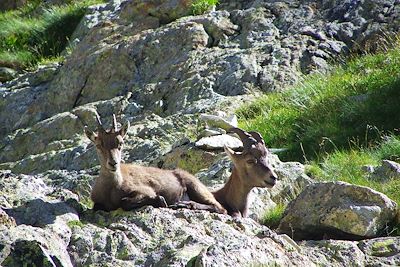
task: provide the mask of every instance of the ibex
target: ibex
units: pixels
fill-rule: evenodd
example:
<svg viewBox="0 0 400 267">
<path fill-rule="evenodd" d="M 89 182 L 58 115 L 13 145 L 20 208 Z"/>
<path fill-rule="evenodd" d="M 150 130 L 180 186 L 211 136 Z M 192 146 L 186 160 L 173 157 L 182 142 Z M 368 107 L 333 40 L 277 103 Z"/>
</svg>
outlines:
<svg viewBox="0 0 400 267">
<path fill-rule="evenodd" d="M 230 178 L 224 186 L 213 194 L 217 200 L 227 211 L 232 217 L 247 217 L 248 211 L 248 196 L 252 188 L 257 187 L 272 187 L 276 184 L 277 177 L 271 165 L 269 164 L 267 156 L 269 152 L 266 147 L 264 141 L 259 133 L 255 132 L 250 132 L 248 133 L 238 128 L 233 128 L 229 130 L 238 134 L 243 143 L 243 152 L 236 152 L 225 146 L 225 151 L 229 156 L 233 162 L 234 166 Z"/>
<path fill-rule="evenodd" d="M 222 213 L 226 213 L 226 211 L 207 188 L 195 177 L 187 172 L 179 169 L 171 170 L 165 170 L 157 168 L 140 166 L 133 164 L 121 164 L 122 149 L 124 144 L 124 138 L 129 127 L 129 123 L 124 125 L 118 131 L 115 115 L 113 115 L 113 127 L 109 130 L 105 130 L 97 114 L 98 131 L 93 133 L 85 126 L 85 134 L 95 145 L 101 166 L 99 175 L 96 180 L 91 193 L 91 198 L 94 203 L 93 210 L 102 210 L 109 211 L 121 208 L 125 210 L 132 210 L 147 205 L 151 205 L 155 207 L 183 206 L 193 209 L 207 210 Z"/>
</svg>

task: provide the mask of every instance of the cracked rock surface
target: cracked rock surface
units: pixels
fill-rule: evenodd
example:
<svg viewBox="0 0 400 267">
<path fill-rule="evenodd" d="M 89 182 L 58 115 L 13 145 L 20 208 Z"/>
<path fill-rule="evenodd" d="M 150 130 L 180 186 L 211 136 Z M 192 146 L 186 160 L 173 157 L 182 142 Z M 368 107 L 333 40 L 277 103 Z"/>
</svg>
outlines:
<svg viewBox="0 0 400 267">
<path fill-rule="evenodd" d="M 95 150 L 83 134 L 84 125 L 94 129 L 96 125 L 95 114 L 99 112 L 105 125 L 111 125 L 111 115 L 116 114 L 119 122 L 130 121 L 131 126 L 128 133 L 123 157 L 124 161 L 169 168 L 180 167 L 193 171 L 208 187 L 217 188 L 229 177 L 231 164 L 221 150 L 205 151 L 194 146 L 200 114 L 221 111 L 232 113 L 236 108 L 260 94 L 281 90 L 297 81 L 304 74 L 328 71 L 330 60 L 348 55 L 350 51 L 379 49 L 383 33 L 399 32 L 400 2 L 396 0 L 284 1 L 236 1 L 222 0 L 216 11 L 197 16 L 190 16 L 191 1 L 127 0 L 112 0 L 90 8 L 73 36 L 76 47 L 66 58 L 65 62 L 43 66 L 0 85 L 0 265 L 9 266 L 48 266 L 243 266 L 254 265 L 309 266 L 332 265 L 337 266 L 400 265 L 399 238 L 393 237 L 356 241 L 329 240 L 293 242 L 293 233 L 278 234 L 257 222 L 264 211 L 280 202 L 287 203 L 313 182 L 305 173 L 303 164 L 292 162 L 281 162 L 275 154 L 270 157 L 281 180 L 272 190 L 256 188 L 251 195 L 253 202 L 250 219 L 235 220 L 230 217 L 201 211 L 160 209 L 149 207 L 133 212 L 95 212 L 91 211 L 90 190 L 99 169 Z"/>
</svg>

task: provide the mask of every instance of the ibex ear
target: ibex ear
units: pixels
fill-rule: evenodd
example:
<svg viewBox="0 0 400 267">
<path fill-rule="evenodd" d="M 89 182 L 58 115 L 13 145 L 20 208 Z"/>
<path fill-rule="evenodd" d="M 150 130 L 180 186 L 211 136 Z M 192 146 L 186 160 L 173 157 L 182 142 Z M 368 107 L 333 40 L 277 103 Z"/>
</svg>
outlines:
<svg viewBox="0 0 400 267">
<path fill-rule="evenodd" d="M 84 129 L 85 135 L 93 142 L 95 142 L 96 137 L 97 139 L 97 134 L 92 131 L 89 130 L 87 126 L 85 126 Z"/>
<path fill-rule="evenodd" d="M 128 120 L 122 127 L 119 131 L 119 134 L 124 138 L 126 135 L 130 126 L 130 124 Z"/>
</svg>

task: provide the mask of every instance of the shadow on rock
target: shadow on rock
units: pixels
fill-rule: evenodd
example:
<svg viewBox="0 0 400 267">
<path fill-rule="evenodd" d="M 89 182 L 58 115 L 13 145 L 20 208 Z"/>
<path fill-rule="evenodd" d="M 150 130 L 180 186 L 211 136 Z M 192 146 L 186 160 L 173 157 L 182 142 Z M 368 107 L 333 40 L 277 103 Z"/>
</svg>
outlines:
<svg viewBox="0 0 400 267">
<path fill-rule="evenodd" d="M 57 217 L 60 216 L 73 213 L 73 214 L 77 215 L 78 213 L 75 209 L 68 205 L 68 202 L 59 202 L 61 201 L 49 202 L 44 201 L 41 199 L 34 199 L 18 207 L 7 209 L 3 209 L 9 216 L 14 218 L 18 226 L 22 224 L 29 225 L 36 227 L 42 227 L 51 224 L 55 223 Z"/>
</svg>

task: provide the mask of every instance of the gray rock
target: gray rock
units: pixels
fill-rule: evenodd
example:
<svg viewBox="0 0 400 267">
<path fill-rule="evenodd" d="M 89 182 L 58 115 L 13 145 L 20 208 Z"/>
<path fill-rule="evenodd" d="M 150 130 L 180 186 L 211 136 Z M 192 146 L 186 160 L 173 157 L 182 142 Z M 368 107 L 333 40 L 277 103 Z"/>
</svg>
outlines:
<svg viewBox="0 0 400 267">
<path fill-rule="evenodd" d="M 211 129 L 205 129 L 200 132 L 198 137 L 200 138 L 213 136 L 223 134 L 227 133 L 226 132 L 225 130 L 217 128 L 213 128 Z"/>
<path fill-rule="evenodd" d="M 16 70 L 10 68 L 4 67 L 0 67 L 0 83 L 3 83 L 11 80 L 15 78 L 17 75 L 18 74 Z"/>
<path fill-rule="evenodd" d="M 381 239 L 363 243 L 330 240 L 302 243 L 299 247 L 288 237 L 278 235 L 250 219 L 237 221 L 227 216 L 198 211 L 145 208 L 136 212 L 91 212 L 90 190 L 94 178 L 98 173 L 98 162 L 95 151 L 83 134 L 83 125 L 96 128 L 95 113 L 99 113 L 109 126 L 112 113 L 116 114 L 119 121 L 129 120 L 132 126 L 128 133 L 123 158 L 126 162 L 159 165 L 166 168 L 184 167 L 190 170 L 209 186 L 218 189 L 230 175 L 231 163 L 222 153 L 205 151 L 191 147 L 187 139 L 195 139 L 198 114 L 223 110 L 226 114 L 217 114 L 218 122 L 210 122 L 208 126 L 216 127 L 229 128 L 238 124 L 225 116 L 242 104 L 261 92 L 281 91 L 304 73 L 326 70 L 329 59 L 348 55 L 351 49 L 375 48 L 374 44 L 384 43 L 380 32 L 398 32 L 400 7 L 398 0 L 360 1 L 236 1 L 221 1 L 217 11 L 198 16 L 187 16 L 191 1 L 141 1 L 115 0 L 91 7 L 72 38 L 75 47 L 71 53 L 65 53 L 65 63 L 45 66 L 0 85 L 0 113 L 8 116 L 0 116 L 0 169 L 13 169 L 0 172 L 0 265 L 32 265 L 23 255 L 33 255 L 31 259 L 48 265 L 63 266 L 115 266 L 184 265 L 233 266 L 273 264 L 288 266 L 340 265 L 349 266 L 357 263 L 398 265 L 397 239 L 382 248 Z M 271 159 L 280 179 L 272 190 L 258 189 L 253 191 L 252 217 L 256 219 L 276 203 L 286 203 L 297 196 L 312 180 L 304 174 L 304 166 L 297 163 L 282 163 L 271 153 Z M 375 206 L 358 206 L 358 200 L 348 197 L 349 205 L 364 212 L 356 224 L 363 224 L 363 215 L 376 212 Z M 377 222 L 374 227 L 378 229 L 383 222 Z"/>
<path fill-rule="evenodd" d="M 226 146 L 235 150 L 240 148 L 244 146 L 243 145 L 241 141 L 237 138 L 227 134 L 223 134 L 221 135 L 217 135 L 208 137 L 204 137 L 194 143 L 196 147 L 208 150 L 221 150 Z"/>
<path fill-rule="evenodd" d="M 289 205 L 285 211 L 279 226 L 279 231 L 287 234 L 297 239 L 320 239 L 327 237 L 339 239 L 343 238 L 358 239 L 375 237 L 383 231 L 387 225 L 394 221 L 397 211 L 397 204 L 383 194 L 366 187 L 357 186 L 341 182 L 327 182 L 323 183 L 315 183 L 307 186 L 301 194 L 294 200 Z"/>
<path fill-rule="evenodd" d="M 230 129 L 230 128 L 237 127 L 237 120 L 234 115 L 230 120 L 228 118 L 228 120 L 220 116 L 216 115 L 205 114 L 201 114 L 199 117 L 199 120 L 204 122 L 209 127 L 213 127 L 220 128 L 226 131 Z"/>
<path fill-rule="evenodd" d="M 400 164 L 396 162 L 388 160 L 382 160 L 382 162 L 381 166 L 375 167 L 373 169 L 371 176 L 372 179 L 381 181 L 385 181 L 393 179 L 400 179 Z"/>
</svg>

